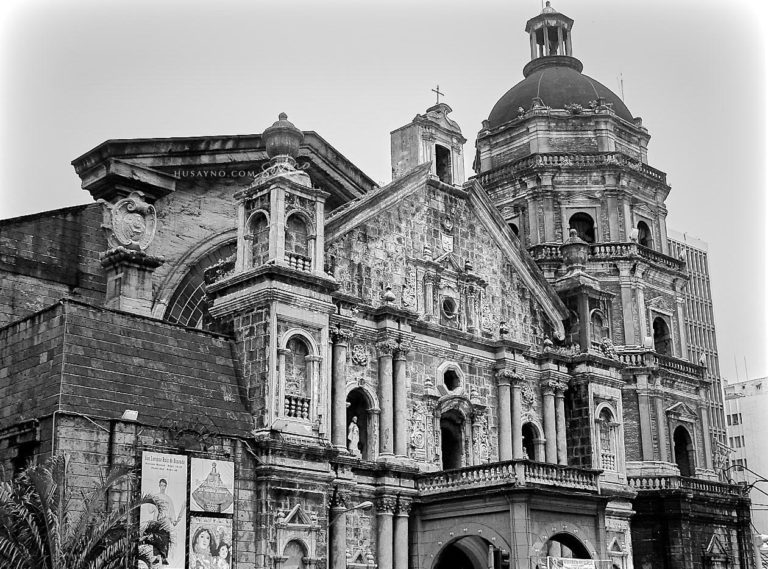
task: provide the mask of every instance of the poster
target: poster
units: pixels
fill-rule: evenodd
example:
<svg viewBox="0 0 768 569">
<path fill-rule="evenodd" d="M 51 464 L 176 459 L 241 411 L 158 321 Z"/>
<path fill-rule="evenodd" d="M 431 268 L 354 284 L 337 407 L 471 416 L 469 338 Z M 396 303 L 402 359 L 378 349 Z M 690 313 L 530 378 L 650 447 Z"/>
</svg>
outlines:
<svg viewBox="0 0 768 569">
<path fill-rule="evenodd" d="M 191 512 L 205 512 L 230 514 L 234 512 L 234 463 L 228 461 L 191 458 L 190 506 Z"/>
<path fill-rule="evenodd" d="M 141 495 L 152 495 L 161 507 L 146 505 L 141 506 L 140 520 L 141 524 L 154 520 L 167 520 L 171 534 L 171 541 L 167 551 L 157 551 L 163 558 L 163 566 L 167 569 L 185 569 L 186 535 L 186 514 L 187 504 L 186 500 L 187 478 L 187 457 L 183 455 L 167 454 L 143 451 L 142 458 Z"/>
<path fill-rule="evenodd" d="M 232 520 L 228 518 L 218 518 L 203 516 L 191 516 L 190 524 L 189 569 L 230 569 L 232 558 Z"/>
</svg>

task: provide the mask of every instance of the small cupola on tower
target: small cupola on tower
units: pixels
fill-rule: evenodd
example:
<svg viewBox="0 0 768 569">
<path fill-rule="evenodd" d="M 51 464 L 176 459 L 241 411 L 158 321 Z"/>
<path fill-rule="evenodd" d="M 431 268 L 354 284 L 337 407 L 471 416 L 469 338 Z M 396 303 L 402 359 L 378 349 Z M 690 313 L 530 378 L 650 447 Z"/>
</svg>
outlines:
<svg viewBox="0 0 768 569">
<path fill-rule="evenodd" d="M 235 195 L 238 205 L 238 245 L 235 272 L 245 272 L 266 264 L 283 265 L 305 272 L 323 274 L 323 249 L 324 203 L 329 194 L 313 187 L 309 175 L 299 167 L 296 158 L 305 135 L 288 120 L 286 113 L 280 113 L 278 121 L 264 131 L 262 136 L 269 162 L 249 187 Z"/>
<path fill-rule="evenodd" d="M 432 174 L 447 184 L 460 185 L 465 182 L 463 154 L 463 146 L 466 142 L 457 123 L 447 116 L 453 110 L 445 103 L 438 102 L 433 106 L 427 109 L 425 114 L 416 116 L 411 123 L 391 132 L 391 154 L 393 179 L 397 179 L 418 165 L 428 162 L 432 162 Z M 437 91 L 438 100 L 440 95 L 438 87 Z"/>
<path fill-rule="evenodd" d="M 541 13 L 527 22 L 525 31 L 530 35 L 531 60 L 549 56 L 572 56 L 571 31 L 573 24 L 573 20 L 564 15 L 557 12 L 551 5 L 548 0 Z"/>
</svg>

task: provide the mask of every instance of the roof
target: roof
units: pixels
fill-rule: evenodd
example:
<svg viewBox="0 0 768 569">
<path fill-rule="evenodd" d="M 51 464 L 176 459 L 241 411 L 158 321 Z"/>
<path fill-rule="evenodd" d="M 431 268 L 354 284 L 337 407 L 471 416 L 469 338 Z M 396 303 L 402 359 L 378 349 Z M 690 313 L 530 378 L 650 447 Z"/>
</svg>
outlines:
<svg viewBox="0 0 768 569">
<path fill-rule="evenodd" d="M 128 409 L 137 411 L 140 424 L 157 426 L 174 423 L 198 422 L 206 425 L 211 432 L 236 436 L 248 434 L 253 423 L 245 407 L 238 383 L 231 343 L 226 337 L 131 314 L 109 310 L 67 299 L 26 320 L 12 324 L 0 331 L 4 344 L 17 347 L 8 356 L 9 376 L 14 392 L 0 418 L 4 422 L 44 415 L 54 410 L 86 414 L 94 418 L 117 419 Z M 49 359 L 22 354 L 18 348 L 27 345 L 16 341 L 16 336 L 48 340 L 45 353 L 57 354 Z M 48 366 L 44 389 L 37 383 L 38 371 L 28 369 L 44 359 L 54 364 Z M 46 397 L 34 408 L 24 404 L 24 399 L 34 399 L 41 389 Z"/>
<path fill-rule="evenodd" d="M 494 128 L 519 117 L 519 108 L 530 109 L 534 98 L 539 97 L 546 106 L 557 109 L 564 109 L 566 105 L 578 104 L 587 109 L 590 102 L 600 97 L 607 103 L 612 105 L 613 111 L 622 119 L 632 122 L 633 118 L 631 113 L 619 96 L 599 82 L 581 73 L 581 63 L 574 58 L 566 56 L 549 56 L 535 59 L 527 65 L 524 71 L 526 77 L 503 95 L 492 109 L 488 119 L 490 128 Z"/>
</svg>

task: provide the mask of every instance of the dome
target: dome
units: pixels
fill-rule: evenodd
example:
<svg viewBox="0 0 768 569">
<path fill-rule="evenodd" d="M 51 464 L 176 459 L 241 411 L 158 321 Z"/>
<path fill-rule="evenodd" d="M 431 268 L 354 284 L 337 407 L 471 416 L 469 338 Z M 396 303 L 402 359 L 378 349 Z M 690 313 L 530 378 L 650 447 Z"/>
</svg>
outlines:
<svg viewBox="0 0 768 569">
<path fill-rule="evenodd" d="M 530 61 L 524 70 L 525 79 L 520 82 L 504 94 L 494 106 L 488 118 L 490 128 L 494 128 L 519 117 L 519 108 L 530 109 L 534 98 L 539 96 L 545 105 L 555 109 L 562 109 L 571 104 L 578 104 L 585 108 L 589 108 L 589 103 L 600 97 L 610 104 L 616 115 L 625 120 L 632 122 L 633 118 L 629 110 L 621 99 L 609 89 L 597 81 L 581 73 L 582 65 L 577 59 L 567 56 L 547 56 Z"/>
</svg>

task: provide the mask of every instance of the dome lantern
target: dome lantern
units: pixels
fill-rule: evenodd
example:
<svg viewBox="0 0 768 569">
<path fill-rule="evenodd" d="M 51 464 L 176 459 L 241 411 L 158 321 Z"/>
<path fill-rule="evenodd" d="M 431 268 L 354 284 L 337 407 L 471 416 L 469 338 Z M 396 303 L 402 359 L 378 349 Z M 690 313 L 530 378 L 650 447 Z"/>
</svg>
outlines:
<svg viewBox="0 0 768 569">
<path fill-rule="evenodd" d="M 571 31 L 573 24 L 573 20 L 555 10 L 547 0 L 545 7 L 540 14 L 527 22 L 525 30 L 530 35 L 531 60 L 542 57 L 555 56 L 572 56 Z"/>
</svg>

